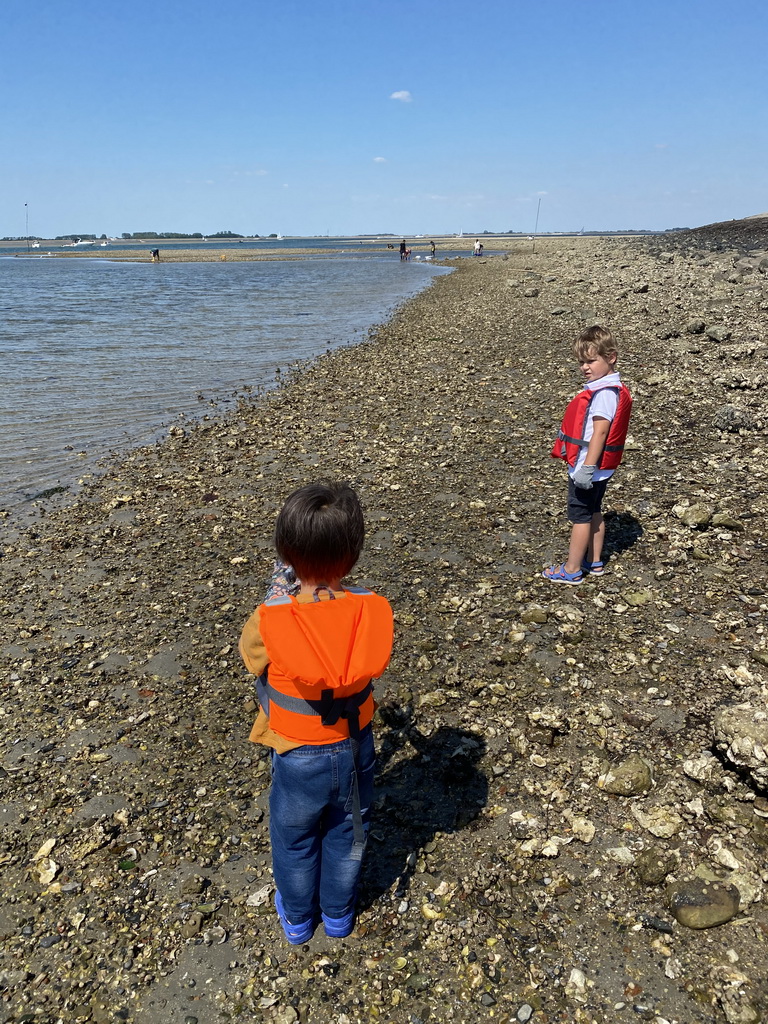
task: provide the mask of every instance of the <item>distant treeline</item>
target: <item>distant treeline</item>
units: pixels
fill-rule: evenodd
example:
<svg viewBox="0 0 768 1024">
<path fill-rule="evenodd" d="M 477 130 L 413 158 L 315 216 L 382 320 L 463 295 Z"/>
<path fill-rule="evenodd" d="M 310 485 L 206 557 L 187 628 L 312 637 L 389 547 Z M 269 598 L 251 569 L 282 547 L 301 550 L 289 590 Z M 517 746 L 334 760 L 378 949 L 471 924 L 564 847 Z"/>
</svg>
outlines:
<svg viewBox="0 0 768 1024">
<path fill-rule="evenodd" d="M 154 240 L 182 240 L 266 238 L 278 238 L 278 234 L 261 235 L 257 234 L 245 235 L 227 230 L 208 234 L 197 232 L 192 233 L 147 231 L 141 232 L 122 232 L 121 240 L 149 241 Z M 579 234 L 591 236 L 628 235 L 652 235 L 669 234 L 692 229 L 677 227 L 659 231 L 648 229 L 626 229 L 611 231 L 583 230 L 579 232 L 571 231 L 539 232 L 540 236 L 574 235 Z M 107 234 L 98 235 L 90 233 L 72 233 L 56 236 L 55 241 L 84 241 L 107 240 Z M 494 236 L 526 236 L 528 232 L 511 230 L 494 232 L 486 229 L 482 231 L 463 231 L 463 237 Z M 0 240 L 4 242 L 44 241 L 41 236 L 5 236 Z M 385 232 L 374 235 L 342 236 L 347 237 L 373 238 L 401 237 Z M 436 237 L 450 237 L 437 234 Z M 315 235 L 306 237 L 327 237 Z"/>
<path fill-rule="evenodd" d="M 124 240 L 180 239 L 224 238 L 243 238 L 247 236 L 230 231 L 220 231 L 210 234 L 204 234 L 200 232 L 189 233 L 173 232 L 164 232 L 145 231 L 141 232 L 123 232 L 121 236 Z M 258 235 L 248 236 L 251 237 L 261 237 Z"/>
</svg>

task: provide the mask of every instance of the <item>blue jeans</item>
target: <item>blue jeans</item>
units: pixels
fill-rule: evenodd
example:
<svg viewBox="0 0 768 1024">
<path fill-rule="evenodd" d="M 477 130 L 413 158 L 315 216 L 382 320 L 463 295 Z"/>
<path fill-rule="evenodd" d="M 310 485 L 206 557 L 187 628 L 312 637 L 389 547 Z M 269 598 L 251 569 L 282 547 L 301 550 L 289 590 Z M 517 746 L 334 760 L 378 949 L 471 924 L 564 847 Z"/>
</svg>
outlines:
<svg viewBox="0 0 768 1024">
<path fill-rule="evenodd" d="M 272 786 L 270 796 L 270 828 L 274 879 L 282 898 L 287 919 L 294 925 L 316 917 L 320 909 L 329 918 L 342 918 L 354 908 L 362 861 L 352 857 L 353 837 L 352 809 L 354 766 L 349 739 L 326 745 L 305 745 L 284 753 L 272 755 Z M 375 756 L 371 725 L 361 731 L 358 784 L 364 830 L 367 837 L 372 799 Z"/>
</svg>

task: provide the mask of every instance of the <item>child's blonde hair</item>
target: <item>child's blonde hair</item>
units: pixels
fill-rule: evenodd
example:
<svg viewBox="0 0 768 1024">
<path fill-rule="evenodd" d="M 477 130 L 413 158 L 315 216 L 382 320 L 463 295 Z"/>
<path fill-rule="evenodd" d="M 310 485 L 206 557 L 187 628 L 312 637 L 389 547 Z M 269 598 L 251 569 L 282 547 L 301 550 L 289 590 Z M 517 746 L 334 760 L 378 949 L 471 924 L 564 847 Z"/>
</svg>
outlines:
<svg viewBox="0 0 768 1024">
<path fill-rule="evenodd" d="M 575 339 L 572 347 L 575 358 L 581 361 L 593 353 L 609 361 L 611 356 L 617 356 L 618 352 L 616 344 L 610 331 L 599 325 L 594 325 L 581 332 Z"/>
</svg>

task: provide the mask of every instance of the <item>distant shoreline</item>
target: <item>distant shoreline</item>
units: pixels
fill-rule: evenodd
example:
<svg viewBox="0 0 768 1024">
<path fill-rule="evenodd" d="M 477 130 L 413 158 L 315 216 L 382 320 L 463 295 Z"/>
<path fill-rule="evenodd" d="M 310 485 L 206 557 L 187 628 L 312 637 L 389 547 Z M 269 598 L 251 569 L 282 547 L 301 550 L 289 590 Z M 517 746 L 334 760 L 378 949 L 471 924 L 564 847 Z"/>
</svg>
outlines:
<svg viewBox="0 0 768 1024">
<path fill-rule="evenodd" d="M 306 246 L 272 245 L 275 239 L 228 240 L 226 244 L 210 248 L 211 240 L 166 239 L 121 241 L 102 247 L 100 242 L 74 249 L 68 246 L 64 252 L 62 240 L 40 241 L 39 248 L 27 251 L 20 242 L 0 242 L 0 258 L 4 255 L 24 259 L 57 258 L 72 259 L 100 259 L 123 262 L 151 262 L 151 249 L 159 249 L 161 262 L 232 262 L 289 261 L 309 257 L 330 258 L 342 255 L 390 256 L 395 260 L 398 256 L 399 241 L 395 238 L 390 242 L 364 236 L 329 239 L 337 245 L 311 245 L 316 239 L 295 239 L 309 242 Z M 436 245 L 435 261 L 472 253 L 476 237 L 482 241 L 486 256 L 505 253 L 523 254 L 532 250 L 534 240 L 587 237 L 576 233 L 564 234 L 519 235 L 435 236 L 419 238 L 405 238 L 415 263 L 431 256 L 431 241 Z M 646 237 L 647 233 L 609 234 L 604 236 L 591 234 L 591 238 Z M 342 249 L 335 247 L 340 243 L 349 245 Z M 365 250 L 358 248 L 363 243 Z"/>
</svg>

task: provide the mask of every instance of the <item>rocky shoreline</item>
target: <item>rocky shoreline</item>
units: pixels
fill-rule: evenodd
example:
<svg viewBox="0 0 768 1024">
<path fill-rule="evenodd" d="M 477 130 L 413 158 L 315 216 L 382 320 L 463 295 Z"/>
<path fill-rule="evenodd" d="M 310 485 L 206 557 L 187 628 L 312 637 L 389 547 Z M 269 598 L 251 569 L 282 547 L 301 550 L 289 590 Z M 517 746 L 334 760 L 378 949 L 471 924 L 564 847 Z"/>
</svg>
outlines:
<svg viewBox="0 0 768 1024">
<path fill-rule="evenodd" d="M 360 345 L 326 354 L 224 419 L 172 430 L 162 445 L 136 450 L 62 508 L 42 508 L 31 524 L 7 517 L 3 526 L 0 739 L 0 1022 L 299 1022 L 556 1021 L 756 1022 L 768 1018 L 768 799 L 766 538 L 766 238 L 726 233 L 713 245 L 693 234 L 646 239 L 542 239 L 503 258 L 462 260 Z M 286 492 L 318 475 L 345 476 L 358 487 L 366 508 L 368 541 L 356 578 L 391 598 L 398 625 L 393 663 L 380 685 L 378 798 L 355 935 L 338 943 L 317 935 L 307 947 L 286 946 L 270 904 L 266 755 L 246 741 L 254 711 L 253 687 L 236 654 L 239 630 L 264 589 L 273 519 Z M 593 321 L 611 326 L 621 345 L 620 368 L 635 397 L 630 449 L 607 496 L 609 575 L 573 588 L 556 588 L 539 575 L 567 546 L 562 469 L 547 457 L 563 406 L 578 385 L 568 346 L 575 331 Z"/>
</svg>

